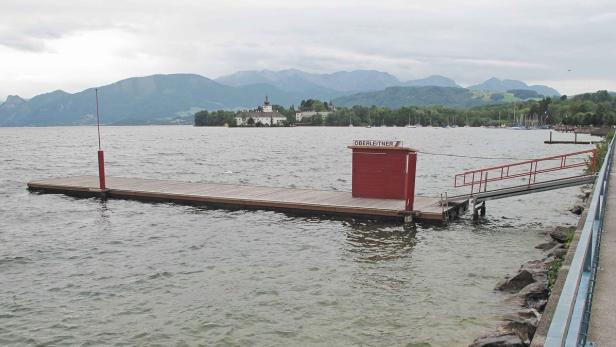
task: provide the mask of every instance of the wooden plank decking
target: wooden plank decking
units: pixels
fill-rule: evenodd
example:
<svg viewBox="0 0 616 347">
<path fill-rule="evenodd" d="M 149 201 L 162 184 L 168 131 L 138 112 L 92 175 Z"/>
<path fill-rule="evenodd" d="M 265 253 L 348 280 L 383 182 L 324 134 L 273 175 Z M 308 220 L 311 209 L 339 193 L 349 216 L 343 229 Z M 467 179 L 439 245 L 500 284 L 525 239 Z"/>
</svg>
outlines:
<svg viewBox="0 0 616 347">
<path fill-rule="evenodd" d="M 389 218 L 401 219 L 410 214 L 404 210 L 404 201 L 389 199 L 355 198 L 348 192 L 236 185 L 207 183 L 195 183 L 163 180 L 114 177 L 107 177 L 107 197 L 115 198 L 162 201 L 219 206 L 276 210 L 284 210 L 317 214 L 349 215 L 376 218 Z M 97 176 L 78 176 L 74 177 L 48 179 L 29 182 L 27 187 L 31 190 L 72 195 L 95 196 L 100 194 Z M 448 216 L 456 215 L 468 207 L 468 202 L 450 204 L 445 210 L 440 206 L 439 199 L 416 196 L 412 218 L 422 220 L 444 221 Z"/>
</svg>

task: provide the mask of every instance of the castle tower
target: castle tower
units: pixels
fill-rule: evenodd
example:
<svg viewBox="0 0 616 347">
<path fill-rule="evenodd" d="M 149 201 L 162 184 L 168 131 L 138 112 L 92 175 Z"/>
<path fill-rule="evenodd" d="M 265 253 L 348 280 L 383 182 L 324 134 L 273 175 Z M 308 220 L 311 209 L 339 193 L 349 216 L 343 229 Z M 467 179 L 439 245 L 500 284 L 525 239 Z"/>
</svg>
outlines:
<svg viewBox="0 0 616 347">
<path fill-rule="evenodd" d="M 263 107 L 263 112 L 272 112 L 273 110 L 267 95 L 266 95 Z"/>
</svg>

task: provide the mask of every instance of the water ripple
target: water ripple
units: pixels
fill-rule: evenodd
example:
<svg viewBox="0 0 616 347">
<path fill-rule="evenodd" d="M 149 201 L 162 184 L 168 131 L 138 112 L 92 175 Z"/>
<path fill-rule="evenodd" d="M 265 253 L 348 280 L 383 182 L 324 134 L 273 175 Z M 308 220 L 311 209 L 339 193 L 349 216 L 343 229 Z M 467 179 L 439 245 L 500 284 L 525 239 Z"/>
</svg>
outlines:
<svg viewBox="0 0 616 347">
<path fill-rule="evenodd" d="M 523 260 L 536 258 L 540 252 L 532 247 L 543 239 L 545 230 L 555 224 L 575 224 L 576 218 L 565 211 L 578 193 L 575 187 L 525 198 L 489 202 L 487 219 L 477 224 L 468 215 L 445 227 L 426 225 L 407 226 L 346 218 L 303 216 L 264 211 L 224 210 L 164 203 L 152 204 L 123 200 L 79 199 L 65 196 L 27 193 L 24 185 L 29 180 L 57 176 L 96 174 L 95 127 L 60 127 L 56 128 L 0 128 L 0 284 L 0 345 L 187 345 L 238 345 L 271 346 L 306 345 L 394 345 L 418 347 L 467 345 L 477 335 L 491 328 L 510 307 L 492 288 L 501 276 L 516 269 Z M 152 126 L 148 127 L 102 127 L 108 175 L 350 191 L 351 158 L 347 145 L 355 138 L 396 138 L 424 151 L 493 156 L 521 153 L 553 154 L 560 149 L 542 145 L 547 133 L 482 129 L 330 128 L 236 129 Z M 451 179 L 453 173 L 469 168 L 499 163 L 419 155 L 417 193 L 434 197 L 444 192 L 452 194 Z M 446 144 L 437 139 L 447 134 Z"/>
</svg>

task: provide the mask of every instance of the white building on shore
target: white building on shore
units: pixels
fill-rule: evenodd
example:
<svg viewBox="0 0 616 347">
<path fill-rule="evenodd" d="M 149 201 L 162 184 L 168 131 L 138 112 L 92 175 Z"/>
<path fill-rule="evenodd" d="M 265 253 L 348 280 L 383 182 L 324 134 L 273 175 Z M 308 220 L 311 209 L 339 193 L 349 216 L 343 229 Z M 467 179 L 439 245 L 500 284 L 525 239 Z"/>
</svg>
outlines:
<svg viewBox="0 0 616 347">
<path fill-rule="evenodd" d="M 304 111 L 300 112 L 296 112 L 296 120 L 297 122 L 301 122 L 302 120 L 306 120 L 311 119 L 315 116 L 319 116 L 324 120 L 331 113 L 333 113 L 330 111 Z"/>
<path fill-rule="evenodd" d="M 297 122 L 308 121 L 313 117 L 316 116 L 320 116 L 322 120 L 326 119 L 328 115 L 336 111 L 336 108 L 331 100 L 330 100 L 329 105 L 328 107 L 326 102 L 327 111 L 318 111 L 312 110 L 302 111 L 296 112 L 296 113 L 295 117 Z"/>
<path fill-rule="evenodd" d="M 242 112 L 235 117 L 237 126 L 278 126 L 283 125 L 288 120 L 285 116 L 278 112 L 273 110 L 270 102 L 267 95 L 263 105 L 258 109 L 254 111 Z"/>
</svg>

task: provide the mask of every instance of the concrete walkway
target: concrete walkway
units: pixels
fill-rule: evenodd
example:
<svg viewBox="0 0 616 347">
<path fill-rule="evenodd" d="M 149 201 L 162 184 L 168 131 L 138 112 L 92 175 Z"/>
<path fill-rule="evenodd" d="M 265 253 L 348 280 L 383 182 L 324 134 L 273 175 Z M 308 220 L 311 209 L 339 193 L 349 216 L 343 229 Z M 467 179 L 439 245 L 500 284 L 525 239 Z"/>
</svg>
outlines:
<svg viewBox="0 0 616 347">
<path fill-rule="evenodd" d="M 598 347 L 616 346 L 616 168 L 613 167 L 610 173 L 610 179 L 608 187 L 607 202 L 607 207 L 604 222 L 604 227 L 601 242 L 597 280 L 592 305 L 589 336 L 588 341 L 593 342 Z"/>
</svg>

